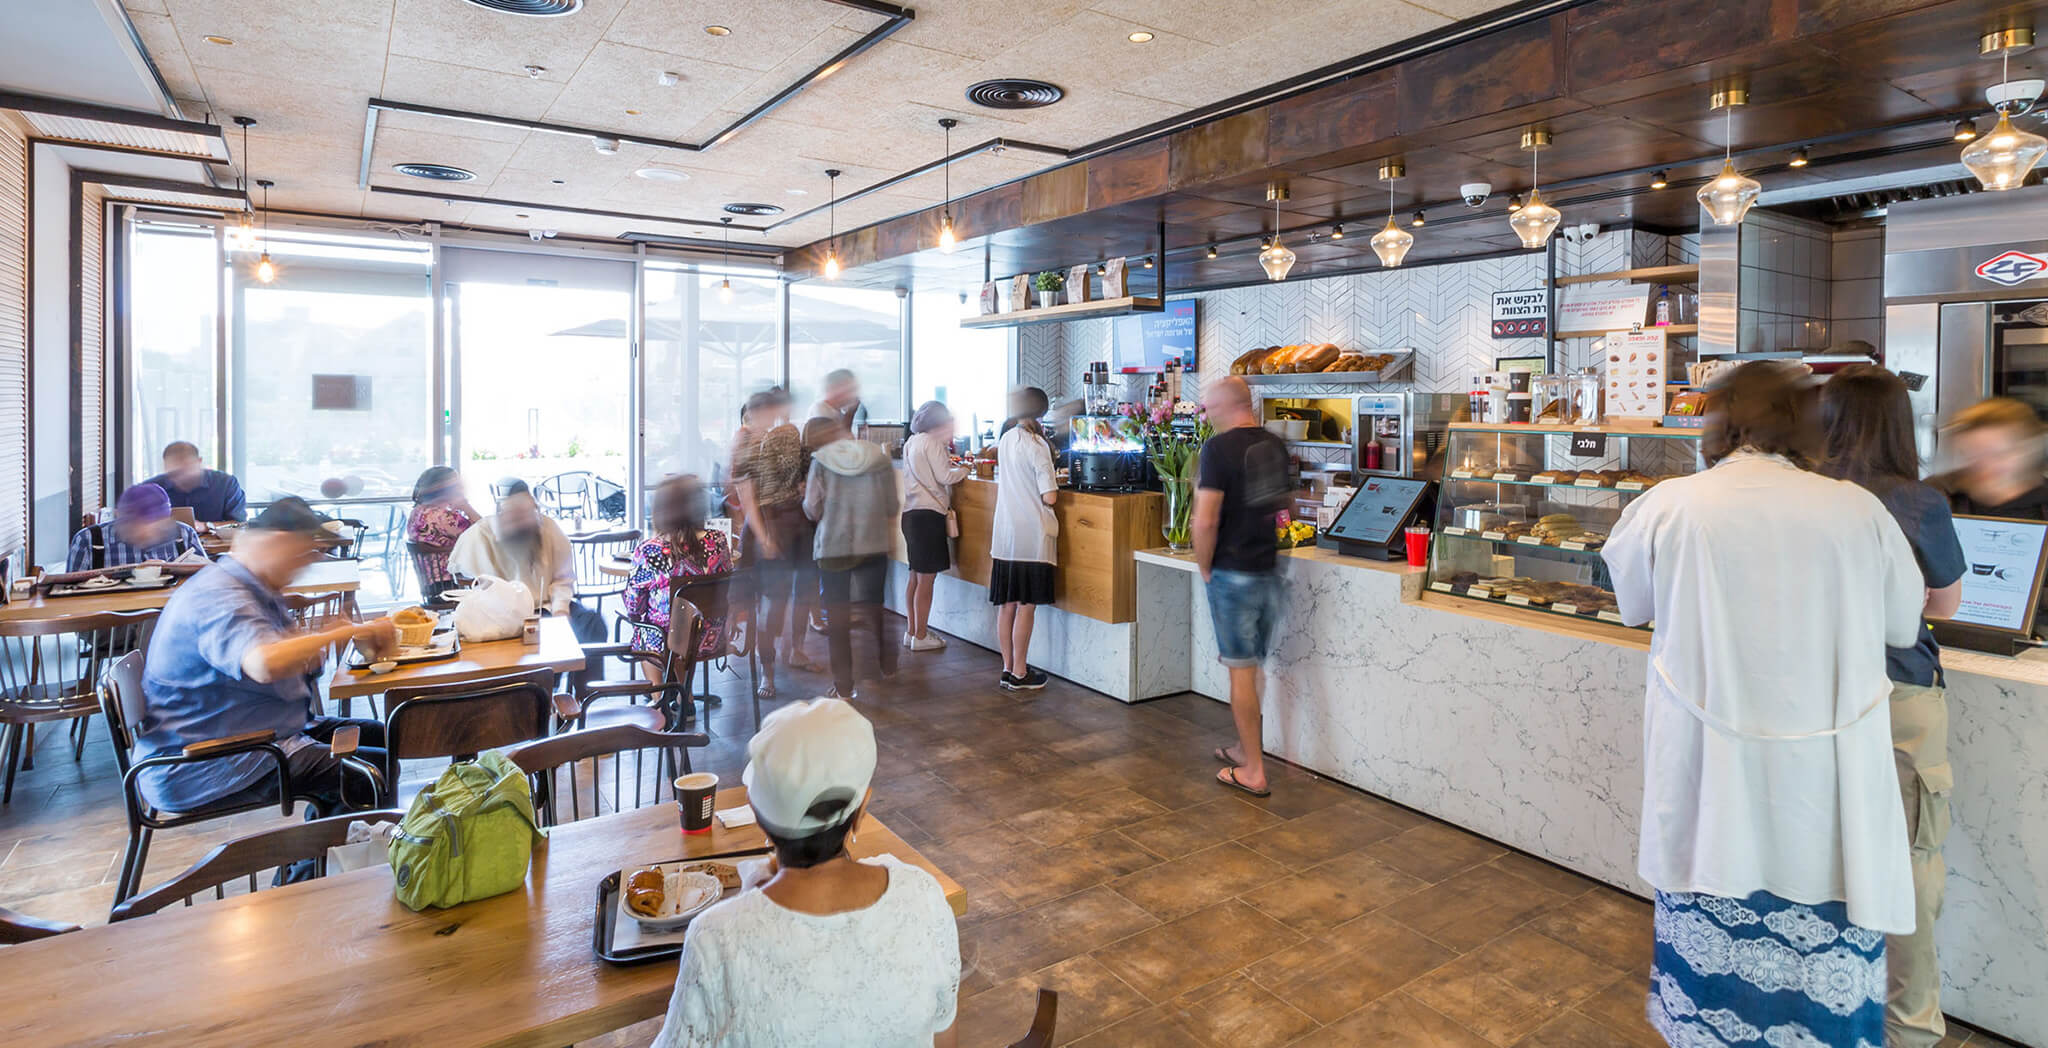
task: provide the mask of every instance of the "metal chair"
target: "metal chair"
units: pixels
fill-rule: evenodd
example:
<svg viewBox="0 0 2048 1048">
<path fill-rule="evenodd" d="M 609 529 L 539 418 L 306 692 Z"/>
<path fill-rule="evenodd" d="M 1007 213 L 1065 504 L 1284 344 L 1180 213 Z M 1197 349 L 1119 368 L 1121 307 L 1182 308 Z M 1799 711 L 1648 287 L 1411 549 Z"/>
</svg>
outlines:
<svg viewBox="0 0 2048 1048">
<path fill-rule="evenodd" d="M 370 529 L 368 523 L 358 518 L 336 517 L 333 522 L 340 524 L 347 532 L 342 541 L 331 549 L 330 555 L 336 559 L 351 560 L 359 560 L 365 536 Z"/>
<path fill-rule="evenodd" d="M 568 769 L 571 821 L 580 820 L 582 795 L 576 784 L 575 765 L 586 760 L 591 762 L 591 793 L 593 817 L 604 812 L 598 788 L 600 758 L 611 756 L 614 774 L 612 812 L 626 810 L 620 771 L 627 751 L 635 753 L 634 809 L 648 803 L 641 787 L 646 783 L 643 755 L 650 749 L 658 752 L 652 801 L 659 804 L 663 797 L 662 785 L 671 781 L 677 769 L 688 769 L 687 748 L 708 746 L 708 738 L 700 733 L 671 733 L 651 731 L 631 723 L 571 731 L 519 746 L 505 756 L 528 774 L 544 826 L 560 825 L 556 772 Z"/>
<path fill-rule="evenodd" d="M 632 722 L 650 731 L 672 731 L 695 722 L 695 711 L 687 691 L 705 629 L 705 619 L 690 602 L 671 602 L 668 642 L 664 652 L 637 652 L 628 644 L 584 646 L 585 668 L 572 675 L 571 703 L 563 706 L 557 715 L 563 724 L 579 729 Z M 625 664 L 629 674 L 645 672 L 656 680 L 605 681 L 603 671 L 605 659 L 617 659 Z M 626 698 L 627 704 L 592 709 L 593 705 L 605 699 Z M 683 771 L 689 771 L 687 750 L 682 755 Z M 641 697 L 651 700 L 648 706 L 637 705 Z"/>
<path fill-rule="evenodd" d="M 24 943 L 79 930 L 79 925 L 41 920 L 0 906 L 0 944 L 11 945 Z"/>
<path fill-rule="evenodd" d="M 709 707 L 721 704 L 723 699 L 711 692 L 710 674 L 713 662 L 722 663 L 730 655 L 738 654 L 748 657 L 749 675 L 749 694 L 753 697 L 756 728 L 760 720 L 756 666 L 752 656 L 753 640 L 756 630 L 750 621 L 743 646 L 737 647 L 732 644 L 730 591 L 741 573 L 738 569 L 719 573 L 689 576 L 676 576 L 671 579 L 671 609 L 684 602 L 699 609 L 706 620 L 705 634 L 696 649 L 695 661 L 701 668 L 702 690 L 692 695 L 692 699 Z"/>
<path fill-rule="evenodd" d="M 281 872 L 301 862 L 310 862 L 314 878 L 327 876 L 327 849 L 345 844 L 349 825 L 354 822 L 383 823 L 400 821 L 406 813 L 396 809 L 337 815 L 238 838 L 215 847 L 197 863 L 159 886 L 117 902 L 108 916 L 111 924 L 152 914 L 181 901 L 191 907 L 194 896 L 211 889 L 216 900 L 226 898 L 226 885 L 246 877 L 250 893 L 259 890 L 258 873 L 275 868 Z"/>
<path fill-rule="evenodd" d="M 606 562 L 619 555 L 630 556 L 642 538 L 642 532 L 635 529 L 610 531 L 570 538 L 576 565 L 575 599 L 581 601 L 587 598 L 594 598 L 593 610 L 603 615 L 603 598 L 623 594 L 626 584 L 625 578 L 607 575 L 602 569 Z"/>
<path fill-rule="evenodd" d="M 208 821 L 274 806 L 289 817 L 301 799 L 318 815 L 326 815 L 318 799 L 295 786 L 290 777 L 288 759 L 272 732 L 265 731 L 193 743 L 176 752 L 151 755 L 140 752 L 134 726 L 142 721 L 148 704 L 142 688 L 143 653 L 130 651 L 110 664 L 99 688 L 98 701 L 114 745 L 128 821 L 129 838 L 115 896 L 117 904 L 137 891 L 154 831 Z M 225 757 L 251 753 L 263 755 L 272 766 L 265 778 L 275 786 L 275 796 L 251 787 L 189 810 L 175 811 L 157 808 L 142 796 L 139 783 L 142 773 L 151 769 L 198 764 Z M 382 771 L 356 756 L 353 728 L 337 733 L 330 747 L 335 756 L 367 779 L 378 798 L 387 795 Z"/>
<path fill-rule="evenodd" d="M 108 612 L 59 618 L 0 621 L 0 741 L 5 768 L 4 787 L 0 787 L 0 803 L 10 803 L 18 769 L 33 769 L 34 725 L 58 721 L 72 721 L 74 760 L 82 756 L 87 722 L 100 709 L 95 691 L 106 664 L 127 653 L 142 651 L 159 612 L 150 609 L 130 612 Z"/>
<path fill-rule="evenodd" d="M 557 710 L 553 670 L 537 671 L 450 684 L 390 688 L 386 693 L 386 781 L 396 785 L 400 780 L 400 761 L 436 758 L 471 759 L 478 753 L 547 737 Z"/>
<path fill-rule="evenodd" d="M 595 499 L 595 475 L 587 471 L 571 471 L 554 475 L 534 486 L 533 493 L 542 512 L 551 517 L 597 517 Z"/>
<path fill-rule="evenodd" d="M 406 557 L 411 564 L 414 579 L 420 590 L 420 603 L 430 609 L 443 610 L 455 607 L 454 602 L 441 597 L 442 592 L 457 585 L 451 579 L 437 580 L 431 577 L 431 565 L 439 563 L 444 571 L 449 550 L 423 542 L 409 541 L 405 543 Z"/>
</svg>

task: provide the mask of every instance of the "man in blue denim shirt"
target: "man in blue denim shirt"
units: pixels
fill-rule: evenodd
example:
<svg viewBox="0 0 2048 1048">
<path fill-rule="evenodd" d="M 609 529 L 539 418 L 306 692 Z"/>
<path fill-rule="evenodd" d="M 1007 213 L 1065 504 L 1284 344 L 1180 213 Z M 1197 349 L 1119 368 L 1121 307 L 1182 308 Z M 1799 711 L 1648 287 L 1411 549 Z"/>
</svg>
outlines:
<svg viewBox="0 0 2048 1048">
<path fill-rule="evenodd" d="M 1263 764 L 1259 674 L 1281 614 L 1281 587 L 1277 573 L 1277 517 L 1290 497 L 1288 449 L 1281 440 L 1258 425 L 1248 384 L 1232 375 L 1212 385 L 1203 396 L 1208 418 L 1217 430 L 1201 450 L 1192 520 L 1194 552 L 1207 592 L 1221 662 L 1228 668 L 1237 744 L 1216 749 L 1215 756 L 1227 766 L 1217 774 L 1220 783 L 1263 798 L 1271 793 Z"/>
<path fill-rule="evenodd" d="M 238 536 L 232 552 L 179 586 L 162 612 L 152 634 L 142 683 L 148 706 L 137 731 L 140 748 L 146 754 L 176 753 L 191 744 L 255 732 L 270 731 L 287 757 L 293 784 L 331 814 L 342 804 L 342 764 L 328 748 L 337 728 L 358 726 L 364 758 L 377 763 L 384 740 L 382 723 L 323 717 L 318 712 L 317 673 L 330 646 L 352 641 L 373 653 L 396 649 L 395 628 L 388 618 L 306 633 L 295 625 L 280 592 L 301 569 L 318 559 L 322 518 L 298 498 L 286 498 L 266 509 Z M 273 759 L 260 749 L 142 773 L 143 794 L 156 807 L 184 812 L 242 793 L 276 799 Z M 366 783 L 351 784 L 348 797 L 359 806 L 382 803 Z"/>
</svg>

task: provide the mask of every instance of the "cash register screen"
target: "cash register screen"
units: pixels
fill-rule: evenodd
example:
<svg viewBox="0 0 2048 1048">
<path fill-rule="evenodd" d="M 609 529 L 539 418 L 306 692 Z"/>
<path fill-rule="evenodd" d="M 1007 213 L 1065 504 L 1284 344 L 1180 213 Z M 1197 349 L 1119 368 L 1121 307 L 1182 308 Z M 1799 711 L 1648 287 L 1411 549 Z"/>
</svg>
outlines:
<svg viewBox="0 0 2048 1048">
<path fill-rule="evenodd" d="M 2048 544 L 2048 522 L 1957 515 L 1953 522 L 1968 565 L 1961 582 L 1960 605 L 1952 621 L 1989 629 L 2024 634 L 2030 630 L 2042 577 L 2044 544 Z"/>
<path fill-rule="evenodd" d="M 1333 538 L 1379 546 L 1389 545 L 1428 487 L 1429 481 L 1368 475 L 1338 516 L 1328 532 Z"/>
</svg>

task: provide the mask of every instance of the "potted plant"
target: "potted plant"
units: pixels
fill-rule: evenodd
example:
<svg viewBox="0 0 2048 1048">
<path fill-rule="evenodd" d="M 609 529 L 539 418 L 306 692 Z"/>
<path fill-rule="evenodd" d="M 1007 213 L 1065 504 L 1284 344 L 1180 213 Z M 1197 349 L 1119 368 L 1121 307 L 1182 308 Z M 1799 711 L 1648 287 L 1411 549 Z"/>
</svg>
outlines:
<svg viewBox="0 0 2048 1048">
<path fill-rule="evenodd" d="M 1063 275 L 1056 271 L 1048 270 L 1037 273 L 1033 282 L 1040 308 L 1056 306 L 1059 300 L 1059 294 L 1065 283 Z"/>
</svg>

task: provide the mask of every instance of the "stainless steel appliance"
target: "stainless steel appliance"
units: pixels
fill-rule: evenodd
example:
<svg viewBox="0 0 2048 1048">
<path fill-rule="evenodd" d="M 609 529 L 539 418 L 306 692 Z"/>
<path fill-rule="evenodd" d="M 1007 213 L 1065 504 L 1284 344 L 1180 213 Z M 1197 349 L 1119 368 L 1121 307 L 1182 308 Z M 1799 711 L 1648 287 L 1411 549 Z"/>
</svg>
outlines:
<svg viewBox="0 0 2048 1048">
<path fill-rule="evenodd" d="M 1467 394 L 1427 394 L 1413 392 L 1364 394 L 1354 399 L 1354 468 L 1360 472 L 1432 480 L 1442 479 L 1442 461 L 1450 422 L 1470 420 L 1470 406 Z"/>
<path fill-rule="evenodd" d="M 1888 208 L 1885 232 L 1885 364 L 1906 379 L 1914 409 L 1918 447 L 1925 472 L 1942 469 L 1939 429 L 1955 412 L 1987 396 L 2009 396 L 2027 402 L 2048 419 L 2048 185 L 2016 190 L 1897 203 Z"/>
</svg>

